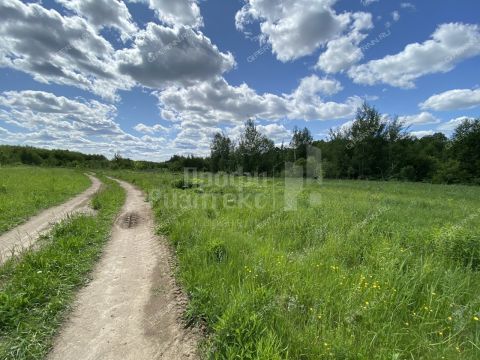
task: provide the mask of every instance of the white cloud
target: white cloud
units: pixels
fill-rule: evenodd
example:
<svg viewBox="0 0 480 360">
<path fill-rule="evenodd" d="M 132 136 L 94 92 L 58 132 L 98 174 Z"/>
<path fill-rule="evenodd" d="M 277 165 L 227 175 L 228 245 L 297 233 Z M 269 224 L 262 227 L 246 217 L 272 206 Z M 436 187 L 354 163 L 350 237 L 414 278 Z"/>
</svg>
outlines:
<svg viewBox="0 0 480 360">
<path fill-rule="evenodd" d="M 133 47 L 117 51 L 116 55 L 119 71 L 123 74 L 130 76 L 134 81 L 144 86 L 155 88 L 159 88 L 177 83 L 189 85 L 199 81 L 205 81 L 229 70 L 235 65 L 234 57 L 229 53 L 221 53 L 211 41 L 201 33 L 185 27 L 168 28 L 150 22 L 145 29 L 138 33 Z"/>
<path fill-rule="evenodd" d="M 66 8 L 73 10 L 77 14 L 87 19 L 91 25 L 98 29 L 102 29 L 106 27 L 110 27 L 118 29 L 120 31 L 122 39 L 125 41 L 138 30 L 127 7 L 123 1 L 119 0 L 55 0 Z"/>
<path fill-rule="evenodd" d="M 390 55 L 378 60 L 373 60 L 365 64 L 355 66 L 349 70 L 349 76 L 357 83 L 371 85 L 382 83 L 404 88 L 411 88 L 415 86 L 415 80 L 424 75 L 447 72 L 453 69 L 457 63 L 463 60 L 480 54 L 480 26 L 458 23 L 441 24 L 433 34 L 431 39 L 421 44 L 417 43 L 407 45 L 403 51 L 395 55 Z"/>
<path fill-rule="evenodd" d="M 440 120 L 430 113 L 428 112 L 423 112 L 415 115 L 403 116 L 399 117 L 399 120 L 408 126 L 411 125 L 421 125 L 432 124 L 436 124 L 440 122 Z"/>
<path fill-rule="evenodd" d="M 410 135 L 415 137 L 418 138 L 422 138 L 428 136 L 434 135 L 434 131 L 430 130 L 426 130 L 424 131 L 418 131 L 410 132 Z"/>
<path fill-rule="evenodd" d="M 392 14 L 392 19 L 396 22 L 398 22 L 400 19 L 400 15 L 399 11 L 395 10 L 397 11 L 393 11 Z"/>
<path fill-rule="evenodd" d="M 295 91 L 294 96 L 298 98 L 299 97 L 307 95 L 310 96 L 314 96 L 317 94 L 329 95 L 333 95 L 338 93 L 343 90 L 343 87 L 339 81 L 335 79 L 325 78 L 319 78 L 315 75 L 311 75 L 302 79 L 298 87 Z"/>
<path fill-rule="evenodd" d="M 148 4 L 149 8 L 155 11 L 157 18 L 167 25 L 176 26 L 182 26 L 199 27 L 203 25 L 203 19 L 201 15 L 197 0 L 129 0 L 129 2 L 140 2 Z"/>
<path fill-rule="evenodd" d="M 302 79 L 297 89 L 289 94 L 276 95 L 268 93 L 264 94 L 258 94 L 246 84 L 238 86 L 231 86 L 222 77 L 210 82 L 204 82 L 193 86 L 181 88 L 171 87 L 157 93 L 163 118 L 172 121 L 190 121 L 205 126 L 217 126 L 219 124 L 239 125 L 249 118 L 256 118 L 273 121 L 284 119 L 325 120 L 344 118 L 353 114 L 362 100 L 357 97 L 348 98 L 345 103 L 327 102 L 322 99 L 320 94 L 331 94 L 340 90 L 341 86 L 337 81 L 326 79 L 320 79 L 314 75 Z"/>
<path fill-rule="evenodd" d="M 206 37 L 200 32 L 184 26 L 169 27 L 148 23 L 145 30 L 137 31 L 132 38 L 133 42 L 126 48 L 117 50 L 103 37 L 98 32 L 102 26 L 94 15 L 99 17 L 105 10 L 104 0 L 100 2 L 87 2 L 74 0 L 67 5 L 85 18 L 78 16 L 63 16 L 55 10 L 47 10 L 40 5 L 31 3 L 25 4 L 17 0 L 0 0 L 0 11 L 2 18 L 0 25 L 0 66 L 8 67 L 28 73 L 38 82 L 75 86 L 110 100 L 118 100 L 117 90 L 129 90 L 138 85 L 156 88 L 177 84 L 190 84 L 211 79 L 231 69 L 236 64 L 231 53 L 223 53 Z M 124 32 L 130 31 L 129 13 L 124 4 L 115 0 L 116 5 L 106 4 L 113 9 L 104 23 L 109 26 L 122 27 Z"/>
<path fill-rule="evenodd" d="M 155 9 L 160 20 L 172 25 L 179 25 L 177 24 L 187 25 L 195 27 L 202 26 L 203 20 L 200 14 L 200 10 L 195 0 L 150 0 L 150 6 Z"/>
<path fill-rule="evenodd" d="M 437 94 L 432 96 L 424 102 L 419 105 L 423 109 L 429 109 L 438 111 L 451 110 L 467 109 L 476 107 L 480 106 L 480 89 L 473 90 L 467 89 L 456 89 Z"/>
<path fill-rule="evenodd" d="M 117 111 L 116 106 L 101 103 L 95 100 L 71 99 L 46 92 L 28 90 L 19 92 L 9 91 L 0 94 L 0 121 L 8 123 L 14 128 L 18 128 L 19 132 L 2 131 L 2 142 L 10 144 L 18 144 L 50 148 L 61 148 L 91 153 L 98 153 L 110 156 L 119 151 L 124 155 L 136 159 L 142 159 L 161 160 L 178 151 L 165 137 L 144 136 L 139 138 L 124 132 L 116 121 Z"/>
<path fill-rule="evenodd" d="M 455 128 L 465 121 L 471 121 L 474 119 L 466 116 L 462 116 L 451 120 L 445 123 L 443 123 L 437 127 L 438 130 L 443 131 L 449 132 L 455 130 Z"/>
<path fill-rule="evenodd" d="M 352 15 L 353 22 L 350 33 L 346 34 L 328 42 L 326 51 L 321 54 L 316 65 L 316 69 L 322 70 L 328 73 L 336 73 L 348 69 L 354 64 L 360 61 L 364 56 L 363 52 L 359 46 L 359 44 L 368 36 L 363 31 L 373 28 L 372 17 L 370 13 L 356 13 Z"/>
<path fill-rule="evenodd" d="M 285 128 L 285 126 L 281 124 L 270 124 L 266 125 L 258 125 L 257 128 L 258 131 L 274 141 L 275 144 L 288 143 L 292 135 L 291 131 Z"/>
<path fill-rule="evenodd" d="M 170 129 L 166 127 L 159 124 L 156 124 L 152 126 L 149 126 L 142 123 L 139 123 L 133 128 L 137 131 L 141 133 L 148 134 L 153 134 L 157 133 L 168 132 Z"/>
<path fill-rule="evenodd" d="M 380 1 L 378 0 L 361 0 L 359 1 L 363 4 L 361 5 L 368 6 L 374 3 Z"/>
<path fill-rule="evenodd" d="M 246 31 L 246 25 L 255 21 L 259 21 L 263 40 L 271 44 L 272 50 L 280 61 L 290 61 L 312 53 L 317 49 L 342 33 L 347 27 L 350 21 L 350 13 L 337 14 L 332 8 L 336 0 L 247 0 L 245 5 L 236 15 L 236 25 L 239 30 Z"/>
<path fill-rule="evenodd" d="M 116 70 L 116 65 L 113 59 L 114 50 L 110 43 L 96 33 L 95 29 L 87 22 L 78 16 L 64 17 L 54 10 L 48 10 L 37 4 L 25 4 L 17 0 L 0 0 L 0 11 L 2 18 L 0 25 L 0 65 L 22 71 L 32 75 L 35 80 L 45 83 L 53 82 L 58 84 L 75 86 L 92 92 L 106 98 L 115 98 L 116 89 L 129 89 L 134 85 L 129 79 L 121 76 Z"/>
<path fill-rule="evenodd" d="M 117 111 L 116 106 L 104 104 L 94 100 L 88 101 L 74 100 L 61 96 L 57 96 L 51 93 L 39 91 L 11 91 L 3 92 L 0 96 L 0 108 L 4 108 L 0 114 L 0 119 L 23 128 L 30 130 L 50 129 L 52 132 L 63 131 L 70 131 L 78 135 L 84 136 L 92 134 L 99 135 L 116 135 L 123 134 L 118 124 L 112 120 L 116 117 Z"/>
<path fill-rule="evenodd" d="M 415 5 L 409 2 L 402 2 L 400 5 L 401 8 L 405 9 L 409 9 L 414 10 L 416 9 Z"/>
</svg>

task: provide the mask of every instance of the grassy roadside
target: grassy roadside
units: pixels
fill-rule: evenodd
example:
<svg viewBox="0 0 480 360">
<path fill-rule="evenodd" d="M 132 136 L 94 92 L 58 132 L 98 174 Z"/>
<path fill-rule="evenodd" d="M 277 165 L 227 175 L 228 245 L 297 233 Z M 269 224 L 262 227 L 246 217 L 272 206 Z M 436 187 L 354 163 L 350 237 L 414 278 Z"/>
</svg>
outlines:
<svg viewBox="0 0 480 360">
<path fill-rule="evenodd" d="M 92 201 L 94 207 L 98 212 L 97 216 L 76 216 L 56 226 L 49 236 L 45 238 L 43 246 L 38 251 L 28 251 L 19 259 L 8 261 L 0 270 L 0 359 L 43 359 L 49 350 L 56 332 L 69 309 L 77 289 L 86 283 L 89 275 L 100 255 L 104 244 L 108 240 L 112 224 L 125 199 L 125 193 L 117 183 L 101 176 L 104 186 Z"/>
<path fill-rule="evenodd" d="M 283 211 L 283 182 L 276 181 L 255 182 L 241 178 L 234 184 L 223 185 L 209 182 L 202 178 L 195 179 L 195 186 L 179 189 L 180 174 L 176 180 L 171 174 L 123 172 L 114 175 L 136 184 L 149 193 L 157 219 L 158 231 L 166 235 L 175 246 L 179 264 L 179 277 L 190 296 L 188 316 L 205 321 L 210 331 L 204 357 L 211 359 L 396 359 L 480 359 L 480 188 L 475 187 L 401 183 L 330 181 L 301 190 L 297 211 Z"/>
<path fill-rule="evenodd" d="M 90 186 L 90 182 L 87 176 L 77 170 L 55 168 L 51 169 L 34 167 L 0 167 L 0 234 L 22 223 L 35 214 L 42 210 L 61 203 L 85 190 Z"/>
</svg>

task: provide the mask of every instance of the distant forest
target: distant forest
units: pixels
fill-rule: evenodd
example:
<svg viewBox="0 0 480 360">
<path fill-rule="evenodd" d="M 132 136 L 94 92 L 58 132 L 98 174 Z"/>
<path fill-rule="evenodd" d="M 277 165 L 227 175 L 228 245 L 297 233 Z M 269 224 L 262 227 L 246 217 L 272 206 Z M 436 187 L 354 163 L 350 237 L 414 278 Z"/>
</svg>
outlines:
<svg viewBox="0 0 480 360">
<path fill-rule="evenodd" d="M 212 140 L 210 157 L 182 156 L 176 155 L 166 162 L 160 163 L 130 160 L 117 155 L 111 160 L 101 155 L 87 155 L 66 150 L 50 150 L 18 146 L 0 145 L 0 165 L 23 164 L 41 166 L 146 170 L 164 169 L 174 171 L 182 171 L 184 167 L 195 168 L 204 171 L 250 174 L 263 174 L 279 176 L 283 173 L 286 161 L 304 167 L 307 162 L 307 150 L 310 145 L 319 148 L 322 155 L 322 170 L 324 178 L 419 181 L 438 183 L 463 183 L 480 184 L 480 119 L 466 120 L 455 129 L 450 140 L 442 132 L 420 138 L 411 136 L 404 124 L 396 119 L 384 119 L 374 107 L 365 104 L 358 110 L 352 125 L 347 128 L 331 129 L 327 139 L 315 141 L 307 128 L 301 129 L 295 128 L 290 143 L 276 146 L 272 140 L 259 132 L 253 120 L 248 119 L 237 143 L 222 133 L 215 134 Z"/>
</svg>

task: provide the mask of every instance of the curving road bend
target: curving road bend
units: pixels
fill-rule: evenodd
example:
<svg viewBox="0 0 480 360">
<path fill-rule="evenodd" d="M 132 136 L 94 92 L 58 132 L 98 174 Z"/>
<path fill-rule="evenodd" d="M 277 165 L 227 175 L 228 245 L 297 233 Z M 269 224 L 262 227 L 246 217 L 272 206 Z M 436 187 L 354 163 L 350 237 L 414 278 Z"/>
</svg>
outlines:
<svg viewBox="0 0 480 360">
<path fill-rule="evenodd" d="M 102 184 L 99 179 L 91 175 L 87 174 L 92 183 L 87 190 L 66 202 L 60 205 L 46 209 L 31 218 L 25 223 L 16 227 L 0 236 L 0 265 L 12 256 L 19 253 L 23 250 L 32 246 L 38 239 L 42 235 L 50 231 L 53 226 L 64 219 L 73 214 L 87 211 L 89 208 L 89 203 L 91 198 L 100 188 Z"/>
</svg>

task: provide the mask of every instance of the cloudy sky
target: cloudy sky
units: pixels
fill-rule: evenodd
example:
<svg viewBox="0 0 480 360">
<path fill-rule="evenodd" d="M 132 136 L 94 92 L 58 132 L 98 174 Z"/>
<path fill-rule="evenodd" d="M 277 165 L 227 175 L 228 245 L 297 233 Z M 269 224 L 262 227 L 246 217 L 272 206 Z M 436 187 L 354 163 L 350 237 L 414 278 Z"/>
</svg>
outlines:
<svg viewBox="0 0 480 360">
<path fill-rule="evenodd" d="M 222 131 L 235 137 L 245 119 L 256 118 L 260 130 L 279 143 L 289 141 L 291 129 L 295 126 L 308 126 L 316 139 L 325 138 L 329 128 L 341 126 L 352 119 L 357 106 L 366 100 L 388 115 L 400 117 L 418 137 L 440 131 L 449 135 L 461 119 L 480 116 L 480 2 L 471 0 L 421 0 L 407 2 L 387 0 L 50 0 L 33 1 L 0 0 L 0 143 L 69 149 L 112 156 L 116 152 L 135 159 L 164 160 L 175 154 L 208 155 L 210 139 L 215 132 Z"/>
</svg>

